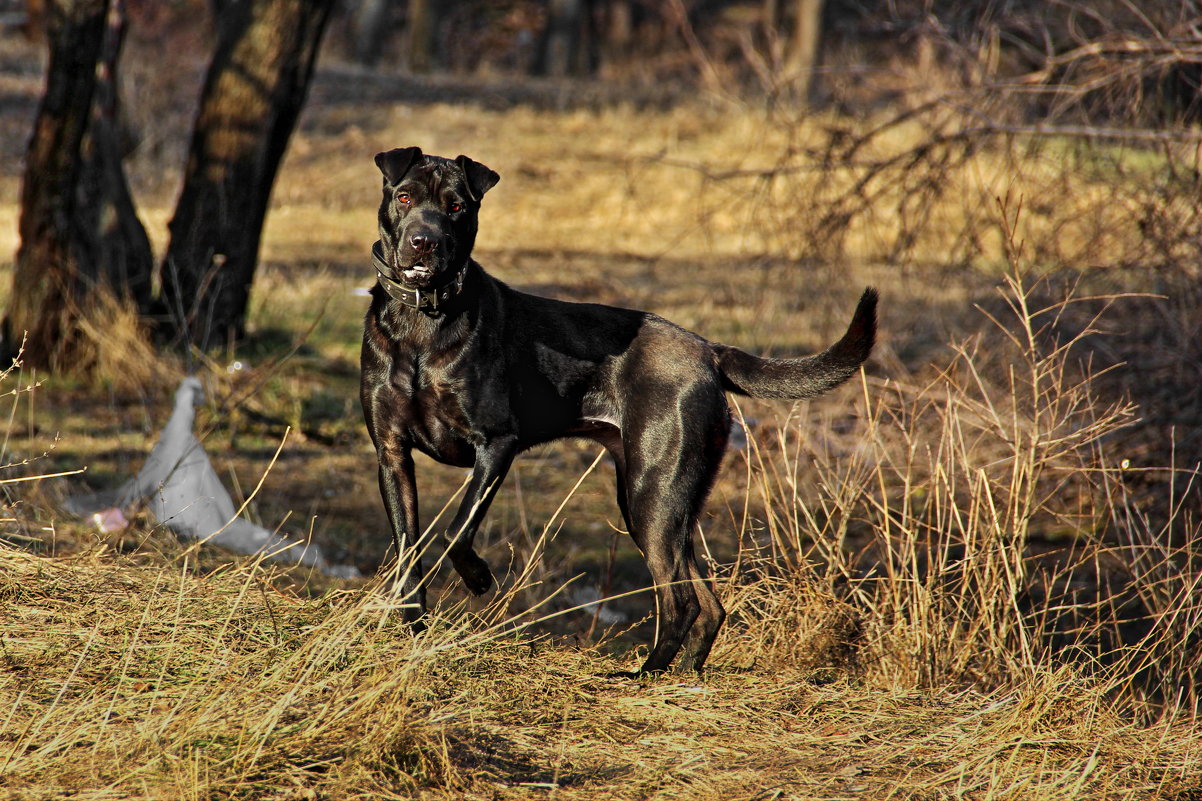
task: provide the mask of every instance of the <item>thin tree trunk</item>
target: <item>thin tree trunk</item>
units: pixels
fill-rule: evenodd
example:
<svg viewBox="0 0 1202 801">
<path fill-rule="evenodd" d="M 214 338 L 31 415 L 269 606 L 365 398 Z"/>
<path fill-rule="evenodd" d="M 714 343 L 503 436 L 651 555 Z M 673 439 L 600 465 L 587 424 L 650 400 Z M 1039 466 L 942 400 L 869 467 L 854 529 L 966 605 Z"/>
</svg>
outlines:
<svg viewBox="0 0 1202 801">
<path fill-rule="evenodd" d="M 606 6 L 607 14 L 605 20 L 603 51 L 603 60 L 608 64 L 618 62 L 629 57 L 634 39 L 634 10 L 631 0 L 613 0 Z"/>
<path fill-rule="evenodd" d="M 257 264 L 261 233 L 275 176 L 306 96 L 321 37 L 333 0 L 235 0 L 219 23 L 217 48 L 203 88 L 181 195 L 170 226 L 170 244 L 161 268 L 164 299 L 176 336 L 204 347 L 225 343 L 243 336 L 250 289 Z"/>
<path fill-rule="evenodd" d="M 795 0 L 794 7 L 793 29 L 785 65 L 787 75 L 792 79 L 798 99 L 804 103 L 810 101 L 814 88 L 815 75 L 821 38 L 821 27 L 823 0 Z"/>
<path fill-rule="evenodd" d="M 438 28 L 438 16 L 442 3 L 429 0 L 409 0 L 406 24 L 406 36 L 405 63 L 408 70 L 414 73 L 428 73 L 435 67 L 437 50 L 436 43 Z"/>
<path fill-rule="evenodd" d="M 373 66 L 377 63 L 392 30 L 390 15 L 393 0 L 359 0 L 351 14 L 352 41 L 355 59 L 364 65 Z"/>
<path fill-rule="evenodd" d="M 92 285 L 105 287 L 116 296 L 131 299 L 141 315 L 150 313 L 153 257 L 149 239 L 136 211 L 122 165 L 123 152 L 118 92 L 117 69 L 125 31 L 125 0 L 112 0 L 101 57 L 97 69 L 97 81 L 90 124 L 83 143 L 83 169 L 77 188 L 78 195 L 75 222 L 79 229 L 77 237 L 90 257 L 81 259 L 80 269 L 85 281 Z"/>
<path fill-rule="evenodd" d="M 46 6 L 45 0 L 25 0 L 24 4 L 25 14 L 25 19 L 20 26 L 21 33 L 30 41 L 39 42 L 45 37 L 46 32 L 45 28 Z"/>
<path fill-rule="evenodd" d="M 765 32 L 769 34 L 775 34 L 780 24 L 780 0 L 763 0 L 761 16 L 761 24 Z"/>
<path fill-rule="evenodd" d="M 548 19 L 543 34 L 536 67 L 537 72 L 553 77 L 565 77 L 569 75 L 582 75 L 591 72 L 594 61 L 592 54 L 593 43 L 591 33 L 591 6 L 588 0 L 551 0 L 548 10 Z"/>
<path fill-rule="evenodd" d="M 47 32 L 50 50 L 46 89 L 37 113 L 25 164 L 19 224 L 21 243 L 17 253 L 9 309 L 3 325 L 3 349 L 12 356 L 27 333 L 25 357 L 28 364 L 53 369 L 70 362 L 78 334 L 72 319 L 78 314 L 81 252 L 74 223 L 77 213 L 81 145 L 87 129 L 96 81 L 96 66 L 104 41 L 108 0 L 56 0 L 47 6 Z"/>
</svg>

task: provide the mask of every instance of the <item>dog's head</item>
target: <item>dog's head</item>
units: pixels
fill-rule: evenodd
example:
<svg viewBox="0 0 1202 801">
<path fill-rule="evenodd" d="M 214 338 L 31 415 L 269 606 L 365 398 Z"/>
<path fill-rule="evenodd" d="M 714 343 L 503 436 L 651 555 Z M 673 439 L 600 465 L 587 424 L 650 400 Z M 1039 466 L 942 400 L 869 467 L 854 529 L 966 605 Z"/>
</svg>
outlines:
<svg viewBox="0 0 1202 801">
<path fill-rule="evenodd" d="M 469 258 L 477 234 L 478 214 L 481 197 L 500 180 L 496 172 L 462 155 L 453 160 L 423 154 L 418 146 L 392 150 L 376 155 L 375 162 L 383 174 L 383 197 L 379 212 L 379 233 L 385 259 L 397 278 L 412 286 L 421 288 L 437 284 L 442 276 L 456 273 Z"/>
</svg>

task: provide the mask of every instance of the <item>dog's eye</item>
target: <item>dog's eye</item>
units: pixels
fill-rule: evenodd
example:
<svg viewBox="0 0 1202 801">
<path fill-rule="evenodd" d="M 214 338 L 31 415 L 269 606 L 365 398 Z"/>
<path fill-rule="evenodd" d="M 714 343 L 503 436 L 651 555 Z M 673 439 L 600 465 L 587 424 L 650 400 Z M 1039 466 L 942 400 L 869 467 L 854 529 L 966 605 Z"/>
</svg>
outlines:
<svg viewBox="0 0 1202 801">
<path fill-rule="evenodd" d="M 409 193 L 402 192 L 397 194 L 396 198 L 398 202 L 406 206 L 410 204 L 411 200 Z"/>
<path fill-rule="evenodd" d="M 448 207 L 449 212 L 453 214 L 458 213 L 463 210 L 463 205 L 458 202 L 451 202 Z"/>
</svg>

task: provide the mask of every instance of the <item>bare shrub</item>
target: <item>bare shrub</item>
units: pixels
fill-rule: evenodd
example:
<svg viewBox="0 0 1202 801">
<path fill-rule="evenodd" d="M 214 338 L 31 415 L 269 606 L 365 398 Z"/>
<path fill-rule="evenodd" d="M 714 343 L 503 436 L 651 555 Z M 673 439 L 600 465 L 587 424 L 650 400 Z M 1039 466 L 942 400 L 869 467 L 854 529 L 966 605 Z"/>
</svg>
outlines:
<svg viewBox="0 0 1202 801">
<path fill-rule="evenodd" d="M 856 611 L 859 664 L 866 680 L 893 688 L 968 684 L 980 687 L 1014 686 L 1069 664 L 1144 715 L 1196 713 L 1202 696 L 1202 603 L 1198 599 L 1198 521 L 1181 499 L 1196 489 L 1197 470 L 1179 470 L 1167 519 L 1143 514 L 1124 488 L 1124 465 L 1110 443 L 1135 420 L 1132 402 L 1106 399 L 1095 390 L 1100 378 L 1083 343 L 1098 334 L 1099 317 L 1116 298 L 1100 299 L 1053 286 L 1049 279 L 1025 280 L 1010 213 L 1003 207 L 1003 232 L 1011 268 L 994 308 L 981 308 L 994 328 L 954 344 L 950 362 L 927 380 L 864 380 L 864 397 L 838 439 L 808 434 L 831 424 L 786 426 L 773 443 L 752 441 L 753 487 L 770 516 L 742 562 L 779 579 L 758 584 L 754 592 L 777 593 L 781 582 L 808 587 L 828 605 L 840 599 Z M 748 630 L 759 630 L 766 599 L 749 600 L 731 577 L 726 594 Z M 825 634 L 793 626 L 797 639 L 814 641 L 813 652 L 830 651 L 824 638 L 844 628 L 841 616 L 819 615 Z M 1075 305 L 1090 306 L 1092 317 L 1084 327 L 1063 324 Z M 799 464 L 814 463 L 807 491 Z M 795 641 L 783 646 L 788 657 L 808 646 Z"/>
<path fill-rule="evenodd" d="M 817 107 L 777 102 L 794 77 L 787 72 L 772 41 L 757 43 L 752 18 L 695 31 L 681 10 L 678 22 L 702 83 L 720 100 L 735 107 L 768 103 L 778 154 L 752 167 L 705 172 L 710 180 L 752 182 L 759 214 L 788 252 L 822 263 L 859 259 L 996 266 L 1003 262 L 999 241 L 985 233 L 998 195 L 1026 197 L 1028 208 L 1020 233 L 1040 269 L 1140 263 L 1197 254 L 1199 136 L 1189 125 L 1198 120 L 1202 55 L 1197 2 L 1143 5 L 1125 1 L 982 4 L 902 2 L 862 3 L 854 9 L 828 10 L 829 43 L 823 80 L 825 102 Z M 758 87 L 749 100 L 736 89 L 750 82 Z"/>
</svg>

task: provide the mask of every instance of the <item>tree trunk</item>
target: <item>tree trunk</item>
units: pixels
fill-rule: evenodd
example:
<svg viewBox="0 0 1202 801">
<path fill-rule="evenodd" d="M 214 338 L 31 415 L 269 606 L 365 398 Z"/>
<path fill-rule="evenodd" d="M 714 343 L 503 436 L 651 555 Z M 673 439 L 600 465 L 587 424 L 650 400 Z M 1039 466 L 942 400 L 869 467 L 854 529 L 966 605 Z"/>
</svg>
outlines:
<svg viewBox="0 0 1202 801">
<path fill-rule="evenodd" d="M 358 0 L 351 13 L 351 39 L 355 58 L 358 62 L 367 66 L 373 66 L 377 63 L 392 32 L 391 13 L 392 0 Z"/>
<path fill-rule="evenodd" d="M 304 102 L 322 34 L 333 0 L 234 0 L 219 23 L 217 47 L 203 88 L 181 195 L 169 226 L 170 244 L 161 269 L 164 301 L 176 336 L 205 348 L 237 339 L 244 334 L 249 292 L 256 268 L 262 228 L 276 172 Z"/>
<path fill-rule="evenodd" d="M 763 0 L 761 16 L 761 24 L 766 34 L 774 35 L 779 28 L 781 11 L 780 6 L 780 0 Z"/>
<path fill-rule="evenodd" d="M 438 29 L 438 12 L 443 3 L 429 0 L 409 0 L 406 24 L 406 45 L 404 57 L 405 66 L 412 73 L 428 73 L 435 67 L 437 50 L 436 45 Z"/>
<path fill-rule="evenodd" d="M 601 61 L 607 65 L 617 63 L 629 58 L 632 50 L 634 35 L 634 10 L 632 0 L 613 0 L 607 4 L 603 36 Z"/>
<path fill-rule="evenodd" d="M 552 77 L 565 77 L 569 75 L 583 75 L 591 72 L 595 62 L 592 51 L 594 46 L 591 19 L 591 3 L 587 0 L 551 0 L 547 13 L 548 17 L 543 34 L 536 67 L 537 72 Z"/>
<path fill-rule="evenodd" d="M 152 297 L 153 256 L 149 239 L 138 217 L 122 166 L 123 152 L 117 77 L 117 67 L 125 32 L 125 0 L 112 0 L 101 57 L 97 67 L 97 79 L 90 123 L 82 148 L 83 169 L 77 188 L 77 207 L 75 223 L 78 227 L 78 239 L 89 257 L 80 260 L 82 278 L 91 285 L 104 287 L 117 297 L 131 299 L 140 315 L 149 314 Z"/>
<path fill-rule="evenodd" d="M 24 0 L 25 18 L 19 29 L 24 37 L 33 42 L 41 42 L 46 34 L 45 25 L 45 0 Z"/>
<path fill-rule="evenodd" d="M 787 75 L 792 79 L 797 98 L 804 103 L 809 103 L 813 92 L 820 41 L 823 0 L 795 0 L 794 5 L 793 29 L 789 44 L 785 67 Z"/>
<path fill-rule="evenodd" d="M 29 336 L 24 357 L 29 365 L 53 369 L 71 362 L 78 333 L 72 319 L 78 314 L 82 249 L 77 239 L 78 183 L 81 168 L 80 149 L 88 125 L 96 79 L 96 66 L 104 41 L 108 0 L 55 0 L 47 6 L 47 33 L 50 49 L 46 89 L 38 109 L 23 176 L 19 230 L 21 241 L 16 257 L 9 309 L 3 325 L 3 349 L 11 356 L 20 347 L 23 336 Z"/>
</svg>

